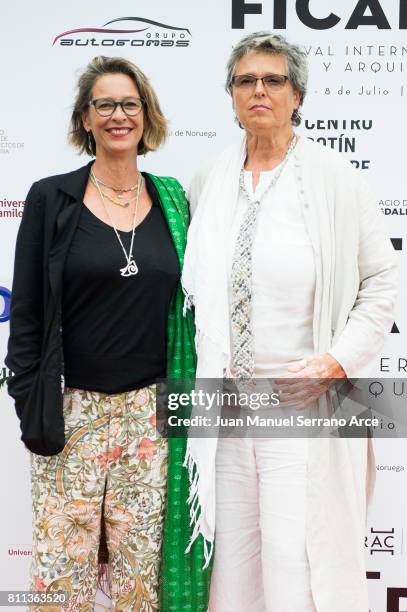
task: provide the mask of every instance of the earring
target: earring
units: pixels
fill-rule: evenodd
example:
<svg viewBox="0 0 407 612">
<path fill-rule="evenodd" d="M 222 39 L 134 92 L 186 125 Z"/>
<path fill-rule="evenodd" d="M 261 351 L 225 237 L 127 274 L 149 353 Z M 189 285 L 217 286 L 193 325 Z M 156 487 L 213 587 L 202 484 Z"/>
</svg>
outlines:
<svg viewBox="0 0 407 612">
<path fill-rule="evenodd" d="M 237 123 L 240 129 L 244 129 L 243 125 L 241 123 L 236 115 L 235 114 L 234 122 Z"/>
<path fill-rule="evenodd" d="M 301 121 L 301 115 L 298 107 L 293 111 L 291 119 L 292 124 L 296 126 L 300 125 Z"/>
<path fill-rule="evenodd" d="M 92 140 L 91 135 L 91 131 L 88 131 L 87 133 L 89 148 L 91 155 L 95 157 L 94 149 Z"/>
</svg>

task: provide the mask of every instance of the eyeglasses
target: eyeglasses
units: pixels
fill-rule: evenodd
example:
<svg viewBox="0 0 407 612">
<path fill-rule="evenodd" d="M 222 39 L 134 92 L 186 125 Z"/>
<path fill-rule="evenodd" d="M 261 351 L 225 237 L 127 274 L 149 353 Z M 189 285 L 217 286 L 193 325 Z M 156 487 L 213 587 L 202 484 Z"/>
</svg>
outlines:
<svg viewBox="0 0 407 612">
<path fill-rule="evenodd" d="M 268 90 L 273 92 L 281 90 L 285 85 L 286 81 L 288 80 L 288 76 L 284 75 L 275 74 L 271 74 L 261 77 L 256 77 L 252 75 L 245 74 L 243 75 L 236 75 L 232 77 L 232 84 L 237 88 L 246 91 L 250 91 L 254 89 L 257 85 L 257 81 L 261 80 L 264 87 Z"/>
<path fill-rule="evenodd" d="M 100 98 L 89 101 L 89 106 L 93 106 L 95 110 L 100 116 L 107 117 L 113 114 L 118 106 L 120 106 L 123 112 L 128 116 L 135 116 L 140 113 L 145 102 L 143 98 L 128 97 L 120 101 L 116 101 L 110 98 Z"/>
</svg>

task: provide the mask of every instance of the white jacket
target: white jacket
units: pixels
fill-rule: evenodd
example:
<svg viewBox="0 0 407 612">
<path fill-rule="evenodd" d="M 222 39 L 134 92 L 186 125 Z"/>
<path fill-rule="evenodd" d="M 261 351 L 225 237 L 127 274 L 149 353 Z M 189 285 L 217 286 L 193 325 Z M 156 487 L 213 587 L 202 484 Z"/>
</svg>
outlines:
<svg viewBox="0 0 407 612">
<path fill-rule="evenodd" d="M 376 202 L 361 173 L 339 154 L 302 137 L 295 150 L 295 163 L 302 180 L 301 197 L 306 225 L 313 245 L 316 261 L 316 281 L 313 324 L 314 353 L 330 352 L 342 366 L 349 377 L 357 377 L 358 371 L 377 355 L 393 323 L 393 312 L 397 291 L 397 270 L 393 247 L 383 231 L 383 219 Z M 310 440 L 307 506 L 307 550 L 310 564 L 312 590 L 317 612 L 369 612 L 364 552 L 364 535 L 368 493 L 372 492 L 375 470 L 371 441 L 360 439 L 319 438 Z M 190 192 L 191 207 L 201 206 L 207 182 L 219 162 L 215 159 L 204 167 L 194 178 Z M 190 440 L 190 459 L 198 464 L 198 471 L 214 470 L 213 443 L 208 446 L 211 456 L 204 467 L 202 448 L 197 448 L 202 441 Z M 200 499 L 204 518 L 210 526 L 214 519 L 213 507 L 206 508 L 206 501 L 201 494 Z M 213 506 L 213 483 L 206 482 L 204 489 Z M 205 215 L 197 213 L 191 225 L 202 223 Z M 211 372 L 200 369 L 198 345 L 198 372 L 209 377 Z M 192 231 L 199 237 L 200 227 L 193 227 Z M 186 252 L 191 262 L 200 261 Z M 200 320 L 199 301 L 196 316 Z M 216 302 L 210 307 L 216 312 Z"/>
</svg>

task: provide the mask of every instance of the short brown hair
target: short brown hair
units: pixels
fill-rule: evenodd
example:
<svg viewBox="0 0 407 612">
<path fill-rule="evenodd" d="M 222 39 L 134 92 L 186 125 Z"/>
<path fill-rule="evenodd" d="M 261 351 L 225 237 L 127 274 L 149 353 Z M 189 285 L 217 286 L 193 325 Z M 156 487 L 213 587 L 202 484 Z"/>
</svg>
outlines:
<svg viewBox="0 0 407 612">
<path fill-rule="evenodd" d="M 144 100 L 144 129 L 141 141 L 138 146 L 138 154 L 143 154 L 158 149 L 164 142 L 167 136 L 167 121 L 162 112 L 156 95 L 148 79 L 138 67 L 127 59 L 116 57 L 96 56 L 87 66 L 80 76 L 77 85 L 78 92 L 75 101 L 70 123 L 69 141 L 81 153 L 85 152 L 91 156 L 96 149 L 96 145 L 93 135 L 90 134 L 92 146 L 89 141 L 88 135 L 82 123 L 83 114 L 88 108 L 88 104 L 91 99 L 92 89 L 98 77 L 108 74 L 123 74 L 129 76 L 135 84 L 141 96 Z"/>
</svg>

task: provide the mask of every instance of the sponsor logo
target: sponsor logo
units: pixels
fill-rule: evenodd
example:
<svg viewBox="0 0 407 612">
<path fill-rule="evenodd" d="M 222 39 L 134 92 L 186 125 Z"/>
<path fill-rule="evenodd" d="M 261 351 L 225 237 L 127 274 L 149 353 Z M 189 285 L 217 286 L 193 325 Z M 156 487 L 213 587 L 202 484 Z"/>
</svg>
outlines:
<svg viewBox="0 0 407 612">
<path fill-rule="evenodd" d="M 376 580 L 380 580 L 381 576 L 381 573 L 376 571 L 367 571 L 366 574 L 366 578 L 369 579 Z"/>
<path fill-rule="evenodd" d="M 215 130 L 207 129 L 209 130 L 203 129 L 194 129 L 187 128 L 183 129 L 177 129 L 174 131 L 170 131 L 169 134 L 171 136 L 180 137 L 205 138 L 210 139 L 214 138 L 218 135 Z"/>
<path fill-rule="evenodd" d="M 403 554 L 403 529 L 396 530 L 394 527 L 386 530 L 378 530 L 371 527 L 369 533 L 365 538 L 365 546 L 371 556 L 381 553 L 385 553 L 389 556 L 394 556 L 396 552 L 399 556 Z"/>
<path fill-rule="evenodd" d="M 374 556 L 380 563 L 380 560 L 387 557 L 392 558 L 405 555 L 405 545 L 403 542 L 403 529 L 394 527 L 385 529 L 378 529 L 371 527 L 368 534 L 365 538 L 365 547 L 369 552 L 369 556 Z M 401 612 L 407 609 L 405 606 L 407 602 L 407 588 L 403 587 L 386 587 L 386 605 L 385 612 Z M 380 571 L 367 571 L 366 578 L 370 580 L 384 580 Z M 370 608 L 371 612 L 375 612 L 375 608 Z"/>
<path fill-rule="evenodd" d="M 396 323 L 394 322 L 390 333 L 395 334 L 399 334 L 400 332 L 398 327 Z"/>
<path fill-rule="evenodd" d="M 388 587 L 386 590 L 386 608 L 385 612 L 407 612 L 407 588 L 403 587 Z M 366 574 L 366 578 L 370 580 L 381 580 L 381 571 L 367 571 Z M 375 612 L 375 609 L 370 608 L 370 612 Z"/>
<path fill-rule="evenodd" d="M 402 250 L 403 246 L 403 242 L 402 238 L 392 238 L 390 239 L 395 250 Z"/>
<path fill-rule="evenodd" d="M 407 588 L 403 587 L 390 587 L 386 589 L 387 598 L 386 599 L 386 612 L 407 612 Z M 369 580 L 380 580 L 381 576 L 381 572 L 366 572 L 366 578 Z M 370 612 L 375 612 L 374 608 L 370 608 Z M 403 606 L 402 608 L 399 606 Z"/>
<path fill-rule="evenodd" d="M 379 201 L 379 205 L 382 212 L 387 216 L 392 215 L 403 216 L 407 216 L 407 199 L 383 199 Z"/>
<path fill-rule="evenodd" d="M 370 131 L 373 127 L 373 120 L 369 119 L 318 119 L 314 120 L 310 119 L 305 119 L 305 128 L 315 133 L 313 136 L 308 136 L 308 139 L 317 142 L 340 152 L 352 154 L 358 153 L 357 148 L 359 142 L 358 137 L 365 131 Z M 370 168 L 371 159 L 350 158 L 350 162 L 358 169 L 366 170 Z M 328 87 L 324 92 L 330 95 L 330 91 Z"/>
<path fill-rule="evenodd" d="M 33 551 L 29 548 L 21 548 L 17 547 L 15 548 L 9 547 L 8 550 L 8 555 L 11 556 L 31 556 Z"/>
<path fill-rule="evenodd" d="M 402 373 L 404 376 L 407 372 L 407 358 L 404 356 L 392 357 L 386 357 L 382 356 L 384 357 L 380 357 L 380 371 L 384 372 L 397 374 Z"/>
<path fill-rule="evenodd" d="M 184 48 L 189 46 L 191 39 L 191 34 L 188 28 L 170 25 L 140 17 L 120 17 L 109 21 L 100 27 L 82 27 L 62 32 L 53 39 L 52 46 L 77 47 L 91 46 L 96 47 L 171 47 Z"/>
<path fill-rule="evenodd" d="M 388 587 L 386 590 L 386 607 L 385 612 L 407 612 L 407 588 L 403 587 Z M 366 578 L 370 580 L 381 580 L 381 571 L 367 571 L 366 574 Z M 370 608 L 370 612 L 376 612 L 375 609 Z"/>
<path fill-rule="evenodd" d="M 387 605 L 386 612 L 403 612 L 407 612 L 407 587 L 393 587 L 387 589 Z"/>
<path fill-rule="evenodd" d="M 0 323 L 6 322 L 10 319 L 10 314 L 11 292 L 7 288 L 0 286 Z"/>
<path fill-rule="evenodd" d="M 344 29 L 355 30 L 362 26 L 369 26 L 389 31 L 392 27 L 383 9 L 384 0 L 354 0 L 351 10 L 340 16 L 327 9 L 324 17 L 319 9 L 317 17 L 312 13 L 311 0 L 296 0 L 295 8 L 298 19 L 308 28 L 316 30 L 325 30 L 333 28 L 342 22 L 345 22 Z M 243 0 L 232 0 L 232 29 L 245 29 L 245 15 L 262 15 L 264 2 L 258 2 L 254 3 Z M 270 27 L 274 29 L 287 29 L 287 0 L 273 0 L 273 21 Z M 398 4 L 398 24 L 392 24 L 400 29 L 407 29 L 407 3 L 403 0 L 391 3 L 395 10 Z M 346 7 L 346 2 L 341 4 Z"/>
<path fill-rule="evenodd" d="M 390 471 L 397 472 L 397 473 L 405 471 L 405 466 L 403 465 L 395 465 L 381 464 L 383 465 L 378 464 L 377 466 L 376 464 L 376 470 L 379 471 Z"/>
<path fill-rule="evenodd" d="M 16 150 L 21 150 L 24 146 L 24 142 L 19 142 L 10 140 L 5 130 L 0 128 L 0 155 L 3 154 L 7 155 Z"/>
<path fill-rule="evenodd" d="M 405 381 L 402 379 L 394 379 L 386 378 L 381 380 L 387 384 L 384 385 L 381 381 L 374 380 L 369 384 L 368 389 L 370 394 L 376 398 L 382 395 L 385 390 L 387 394 L 392 394 L 399 397 L 405 395 L 407 391 L 407 384 L 405 387 Z"/>
<path fill-rule="evenodd" d="M 0 219 L 5 218 L 17 218 L 22 217 L 24 208 L 25 202 L 24 200 L 17 200 L 5 197 L 6 198 L 0 199 Z"/>
</svg>

